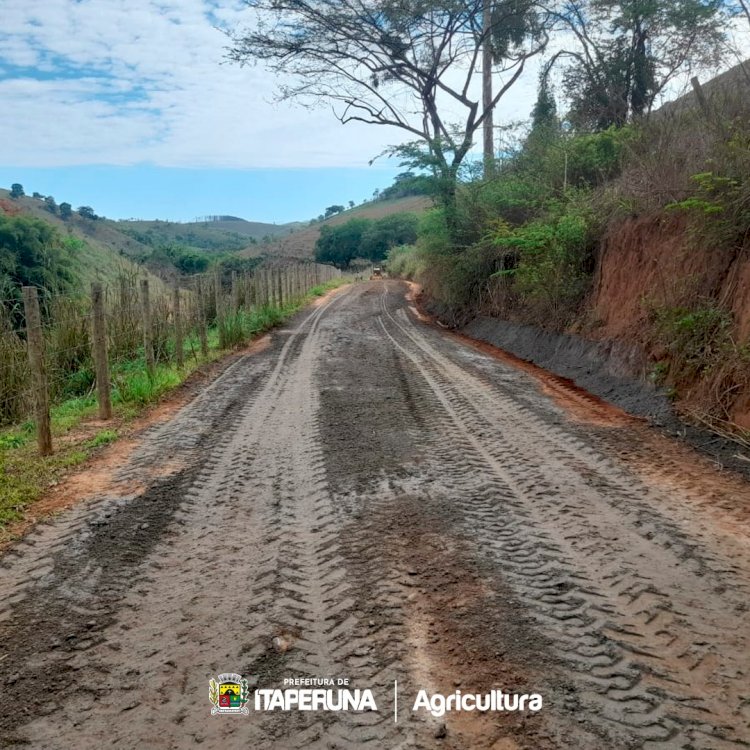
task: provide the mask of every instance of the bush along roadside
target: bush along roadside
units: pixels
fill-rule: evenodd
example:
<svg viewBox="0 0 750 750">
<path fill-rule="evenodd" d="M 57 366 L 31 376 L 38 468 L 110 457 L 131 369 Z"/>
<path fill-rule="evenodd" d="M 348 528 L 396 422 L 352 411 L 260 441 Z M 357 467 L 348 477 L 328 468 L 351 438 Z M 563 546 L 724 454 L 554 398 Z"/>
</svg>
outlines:
<svg viewBox="0 0 750 750">
<path fill-rule="evenodd" d="M 10 523 L 23 519 L 29 505 L 38 499 L 68 471 L 81 464 L 98 449 L 117 440 L 130 422 L 186 381 L 197 370 L 221 359 L 233 350 L 243 347 L 259 335 L 282 323 L 314 299 L 348 282 L 345 278 L 335 277 L 313 286 L 301 294 L 292 294 L 292 283 L 287 285 L 288 294 L 283 294 L 284 284 L 269 271 L 267 289 L 276 288 L 263 303 L 232 308 L 232 299 L 220 300 L 219 313 L 203 330 L 185 331 L 181 341 L 186 355 L 177 362 L 175 337 L 167 332 L 157 340 L 162 353 L 151 364 L 141 343 L 130 358 L 114 357 L 110 369 L 112 419 L 104 421 L 98 419 L 100 406 L 91 384 L 91 366 L 85 375 L 71 373 L 69 378 L 85 383 L 84 392 L 73 395 L 61 394 L 49 409 L 49 425 L 55 451 L 49 455 L 40 455 L 35 438 L 37 423 L 31 418 L 0 428 L 0 531 Z M 224 313 L 221 309 L 223 301 L 228 305 Z"/>
<path fill-rule="evenodd" d="M 698 107 L 682 106 L 627 125 L 590 132 L 562 123 L 553 107 L 541 121 L 536 115 L 528 135 L 504 149 L 504 157 L 482 176 L 467 170 L 458 185 L 455 215 L 450 223 L 439 207 L 420 218 L 416 240 L 390 249 L 387 262 L 389 273 L 419 282 L 430 309 L 448 324 L 460 327 L 479 315 L 539 327 L 554 333 L 575 333 L 587 338 L 616 340 L 642 355 L 645 367 L 632 371 L 669 390 L 676 410 L 682 417 L 746 444 L 750 439 L 750 310 L 746 288 L 750 272 L 750 137 L 748 100 L 731 91 L 710 118 Z"/>
</svg>

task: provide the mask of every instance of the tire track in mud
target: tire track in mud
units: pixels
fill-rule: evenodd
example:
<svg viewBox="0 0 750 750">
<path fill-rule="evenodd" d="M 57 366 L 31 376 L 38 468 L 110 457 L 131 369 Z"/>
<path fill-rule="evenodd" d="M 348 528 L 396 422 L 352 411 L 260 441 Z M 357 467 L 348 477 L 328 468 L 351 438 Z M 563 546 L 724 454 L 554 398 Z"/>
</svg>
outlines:
<svg viewBox="0 0 750 750">
<path fill-rule="evenodd" d="M 401 316 L 391 315 L 384 297 L 382 326 L 394 345 L 420 369 L 447 419 L 440 420 L 441 433 L 448 436 L 441 456 L 447 467 L 464 461 L 478 475 L 495 474 L 475 484 L 467 517 L 480 545 L 493 552 L 517 590 L 523 591 L 536 611 L 537 621 L 555 637 L 570 664 L 586 677 L 589 708 L 653 746 L 681 747 L 684 742 L 698 741 L 701 747 L 738 746 L 747 735 L 741 710 L 746 682 L 738 665 L 747 662 L 747 645 L 742 635 L 742 593 L 745 583 L 739 582 L 715 560 L 705 561 L 706 551 L 682 548 L 675 557 L 669 547 L 680 542 L 679 533 L 664 533 L 667 554 L 656 554 L 650 541 L 663 530 L 653 523 L 644 530 L 642 518 L 633 525 L 650 542 L 645 545 L 631 533 L 622 544 L 616 543 L 623 532 L 622 519 L 601 517 L 607 505 L 623 512 L 627 519 L 640 504 L 638 495 L 618 481 L 602 480 L 604 474 L 614 474 L 592 450 L 561 449 L 548 440 L 557 430 L 536 431 L 537 423 L 513 408 L 501 410 L 510 401 L 443 356 Z M 662 565 L 697 561 L 689 587 L 676 607 L 667 578 L 657 587 L 655 571 L 643 570 L 639 555 Z M 703 580 L 710 576 L 721 595 L 734 590 L 735 621 L 722 611 L 728 604 Z M 457 496 L 472 491 L 468 472 L 460 471 L 453 476 Z M 599 480 L 593 488 L 580 479 L 594 462 Z M 503 429 L 523 423 L 523 433 L 513 429 L 513 442 L 508 442 Z M 713 611 L 698 604 L 704 597 L 711 601 Z M 733 638 L 724 638 L 726 630 L 734 631 Z"/>
<path fill-rule="evenodd" d="M 301 352 L 311 348 L 320 319 L 337 298 L 332 299 L 311 313 L 288 337 L 272 368 L 259 389 L 258 378 L 243 377 L 239 363 L 221 379 L 227 389 L 203 395 L 149 442 L 123 474 L 132 474 L 149 467 L 166 445 L 173 445 L 172 457 L 194 465 L 156 483 L 140 496 L 99 501 L 94 518 L 81 507 L 69 515 L 75 518 L 47 526 L 48 542 L 41 533 L 26 543 L 41 547 L 38 561 L 20 551 L 4 559 L 7 586 L 15 578 L 25 590 L 8 604 L 2 642 L 14 658 L 0 661 L 0 678 L 5 685 L 22 688 L 25 681 L 48 684 L 47 708 L 8 706 L 1 726 L 8 741 L 33 713 L 54 714 L 54 718 L 38 721 L 29 728 L 35 747 L 56 747 L 70 719 L 81 704 L 91 710 L 89 679 L 95 682 L 96 674 L 120 673 L 107 691 L 120 696 L 111 700 L 98 722 L 88 721 L 86 738 L 75 732 L 77 746 L 113 739 L 109 721 L 116 718 L 141 675 L 151 670 L 164 672 L 164 651 L 179 652 L 178 646 L 152 648 L 139 620 L 146 607 L 150 618 L 172 625 L 172 638 L 192 653 L 166 660 L 165 687 L 176 677 L 170 673 L 178 662 L 189 664 L 196 651 L 190 637 L 202 628 L 183 623 L 198 618 L 204 628 L 231 618 L 232 597 L 206 595 L 206 570 L 215 570 L 221 553 L 239 556 L 247 543 L 253 544 L 254 527 L 232 521 L 235 513 L 248 511 L 248 498 L 261 505 L 254 482 L 274 477 L 257 457 L 267 458 L 261 439 L 276 415 L 287 413 L 286 432 L 273 447 L 284 454 L 283 443 L 298 416 L 285 408 L 289 381 L 297 385 L 295 396 L 305 398 L 299 373 L 309 366 L 309 355 L 301 362 Z M 138 654 L 139 670 L 121 668 L 123 644 L 111 634 L 119 610 L 120 627 L 135 634 L 128 642 L 128 651 Z M 144 699 L 125 709 L 143 732 L 140 741 L 148 744 L 154 718 Z M 321 565 L 295 566 L 303 588 L 315 592 L 321 578 Z M 22 584 L 29 565 L 46 565 L 44 584 Z M 199 424 L 208 417 L 222 429 L 208 429 L 198 441 L 185 431 L 190 424 Z M 49 697 L 63 692 L 74 695 L 70 712 Z M 185 708 L 175 708 L 175 723 L 181 734 L 185 731 Z M 177 578 L 160 587 L 163 568 L 177 568 Z M 149 635 L 163 642 L 169 628 L 159 627 Z M 199 599 L 207 599 L 217 609 L 199 612 Z M 58 642 L 61 627 L 71 631 L 60 646 Z M 45 654 L 33 669 L 31 652 Z M 142 565 L 159 542 L 161 547 L 146 566 Z M 321 603 L 317 612 L 307 604 L 315 622 L 321 617 Z M 102 563 L 102 570 L 91 571 L 92 558 Z M 167 611 L 174 603 L 183 605 L 183 611 Z M 90 619 L 104 610 L 108 616 Z M 213 673 L 228 667 L 221 663 Z M 301 455 L 302 466 L 310 456 Z M 130 722 L 125 733 L 134 732 Z"/>
<path fill-rule="evenodd" d="M 436 438 L 426 426 L 434 417 L 435 406 L 419 370 L 392 348 L 377 324 L 379 301 L 371 288 L 363 297 L 371 307 L 366 323 L 338 334 L 335 348 L 349 355 L 328 362 L 328 387 L 322 390 L 326 424 L 321 436 L 326 447 L 329 478 L 337 502 L 350 510 L 351 520 L 344 535 L 348 569 L 362 587 L 358 604 L 370 620 L 372 651 L 378 656 L 385 680 L 398 679 L 400 688 L 399 736 L 402 747 L 485 748 L 545 748 L 558 746 L 543 719 L 507 715 L 430 718 L 411 713 L 411 703 L 421 687 L 450 695 L 459 685 L 466 690 L 535 688 L 532 665 L 541 670 L 546 661 L 542 640 L 535 636 L 496 578 L 481 570 L 472 538 L 461 527 L 444 481 L 445 471 L 467 470 L 462 461 L 444 465 L 435 460 Z M 357 425 L 367 425 L 377 436 L 368 442 L 368 459 L 349 459 L 345 447 L 336 445 L 337 432 L 355 430 Z M 579 748 L 599 748 L 599 744 L 570 717 L 561 717 L 560 725 L 568 737 L 577 737 Z M 372 386 L 364 395 L 356 390 L 366 360 Z M 508 635 L 518 640 L 512 648 L 506 648 Z M 374 346 L 378 358 L 365 353 Z"/>
</svg>

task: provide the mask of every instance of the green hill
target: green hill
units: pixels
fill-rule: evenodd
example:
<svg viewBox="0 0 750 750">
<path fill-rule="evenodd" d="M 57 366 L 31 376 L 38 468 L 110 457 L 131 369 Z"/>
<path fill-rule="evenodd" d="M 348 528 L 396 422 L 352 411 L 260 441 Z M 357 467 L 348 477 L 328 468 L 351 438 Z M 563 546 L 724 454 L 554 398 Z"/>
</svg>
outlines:
<svg viewBox="0 0 750 750">
<path fill-rule="evenodd" d="M 118 231 L 142 244 L 154 247 L 161 245 L 177 244 L 188 249 L 202 252 L 215 253 L 239 251 L 248 246 L 248 241 L 254 243 L 265 238 L 272 238 L 287 234 L 304 225 L 297 223 L 293 223 L 281 225 L 247 221 L 240 218 L 228 216 L 206 217 L 205 221 L 187 222 L 125 220 L 114 222 L 104 221 Z"/>
<path fill-rule="evenodd" d="M 8 190 L 0 189 L 0 217 L 11 218 L 18 216 L 39 220 L 56 232 L 60 241 L 59 256 L 61 261 L 60 280 L 63 286 L 73 289 L 77 288 L 88 289 L 92 281 L 113 282 L 121 275 L 135 275 L 147 273 L 157 287 L 163 284 L 159 280 L 131 258 L 151 252 L 148 247 L 117 230 L 112 222 L 83 219 L 75 213 L 65 221 L 46 209 L 44 201 L 26 196 L 16 199 L 10 199 Z M 5 285 L 12 283 L 12 275 L 7 268 L 0 268 L 0 276 L 5 277 Z"/>
<path fill-rule="evenodd" d="M 432 206 L 432 200 L 425 196 L 411 196 L 392 200 L 376 200 L 340 213 L 324 221 L 306 225 L 270 242 L 246 246 L 239 254 L 246 257 L 257 257 L 263 255 L 298 258 L 309 258 L 313 256 L 317 240 L 322 226 L 336 226 L 355 218 L 377 219 L 400 213 L 422 213 Z"/>
</svg>

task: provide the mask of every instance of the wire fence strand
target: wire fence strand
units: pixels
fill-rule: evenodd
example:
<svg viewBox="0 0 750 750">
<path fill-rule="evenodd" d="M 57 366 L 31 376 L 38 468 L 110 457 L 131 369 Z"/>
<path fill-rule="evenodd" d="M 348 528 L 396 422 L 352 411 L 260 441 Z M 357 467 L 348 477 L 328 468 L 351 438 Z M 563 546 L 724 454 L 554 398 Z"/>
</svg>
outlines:
<svg viewBox="0 0 750 750">
<path fill-rule="evenodd" d="M 144 315 L 142 279 L 134 275 L 120 277 L 102 287 L 105 350 L 111 389 L 114 383 L 121 399 L 142 397 L 133 393 L 143 386 L 132 379 L 158 377 L 158 368 L 178 366 L 178 323 L 185 361 L 200 362 L 210 351 L 243 345 L 253 334 L 281 319 L 283 312 L 302 301 L 311 289 L 341 275 L 334 267 L 310 262 L 273 261 L 262 264 L 251 274 L 208 272 L 183 281 L 179 289 L 179 321 L 175 312 L 175 289 L 158 288 L 151 292 L 148 317 Z M 21 287 L 16 295 L 11 292 L 0 298 L 0 429 L 27 421 L 37 415 L 39 403 L 58 404 L 68 399 L 88 397 L 95 393 L 96 367 L 93 330 L 94 308 L 90 294 L 57 294 L 41 288 L 33 291 L 38 302 L 41 356 L 33 367 L 29 353 L 30 331 Z M 145 354 L 147 341 L 153 350 L 156 373 L 147 374 Z M 45 383 L 45 393 L 39 393 L 40 383 Z"/>
</svg>

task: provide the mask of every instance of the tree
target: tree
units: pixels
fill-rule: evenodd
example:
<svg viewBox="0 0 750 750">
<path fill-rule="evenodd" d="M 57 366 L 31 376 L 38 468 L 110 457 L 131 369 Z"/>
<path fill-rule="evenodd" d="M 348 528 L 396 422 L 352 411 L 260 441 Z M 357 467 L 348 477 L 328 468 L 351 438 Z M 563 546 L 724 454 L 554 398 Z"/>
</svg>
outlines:
<svg viewBox="0 0 750 750">
<path fill-rule="evenodd" d="M 531 0 L 482 0 L 482 27 L 484 34 L 482 44 L 482 98 L 483 106 L 488 112 L 483 125 L 483 163 L 485 180 L 493 175 L 495 164 L 494 121 L 492 105 L 493 93 L 493 64 L 507 55 L 508 48 L 511 43 L 518 45 L 522 44 L 525 36 L 533 32 L 537 21 L 536 4 Z"/>
<path fill-rule="evenodd" d="M 325 218 L 329 218 L 336 214 L 342 213 L 346 208 L 342 205 L 333 205 L 325 208 Z"/>
<path fill-rule="evenodd" d="M 733 15 L 742 15 L 747 21 L 750 25 L 750 0 L 737 0 L 737 5 L 731 8 Z"/>
<path fill-rule="evenodd" d="M 571 99 L 571 120 L 581 128 L 602 130 L 614 125 L 618 126 L 650 113 L 657 97 L 676 76 L 693 69 L 718 64 L 723 54 L 723 0 L 674 0 L 670 2 L 651 0 L 568 0 L 563 11 L 557 15 L 571 30 L 575 45 L 556 54 L 555 59 L 567 58 L 573 62 L 565 74 L 565 83 Z"/>
<path fill-rule="evenodd" d="M 72 207 L 70 203 L 64 202 L 59 205 L 60 217 L 64 220 L 69 219 L 72 215 Z"/>
<path fill-rule="evenodd" d="M 8 217 L 0 214 L 0 286 L 9 281 L 13 285 L 30 285 L 53 289 L 61 289 L 69 286 L 73 279 L 69 266 L 69 260 L 64 243 L 59 234 L 51 224 L 39 219 L 23 216 Z"/>
<path fill-rule="evenodd" d="M 561 135 L 561 125 L 557 112 L 557 105 L 549 84 L 548 70 L 544 69 L 540 75 L 537 98 L 532 111 L 531 124 L 531 129 L 524 143 L 522 159 L 537 158 L 543 155 L 552 142 L 556 141 Z"/>
<path fill-rule="evenodd" d="M 380 261 L 384 259 L 391 248 L 398 245 L 414 243 L 417 238 L 417 217 L 409 212 L 387 216 L 377 220 L 355 218 L 336 226 L 324 225 L 321 229 L 321 234 L 316 244 L 315 257 L 320 262 L 332 263 L 340 268 L 349 267 L 356 258 Z"/>
<path fill-rule="evenodd" d="M 14 199 L 17 199 L 25 195 L 25 193 L 22 185 L 18 183 L 11 184 L 10 197 Z"/>
<path fill-rule="evenodd" d="M 349 210 L 355 207 L 355 203 L 353 200 L 349 200 L 348 203 Z"/>
<path fill-rule="evenodd" d="M 366 228 L 363 234 L 357 256 L 375 261 L 380 261 L 384 259 L 391 248 L 401 245 L 410 244 L 416 242 L 418 220 L 414 214 L 406 213 L 400 213 L 384 217 L 375 221 Z"/>
<path fill-rule="evenodd" d="M 80 206 L 77 210 L 78 214 L 83 218 L 91 220 L 95 220 L 98 218 L 93 209 L 89 206 Z"/>
<path fill-rule="evenodd" d="M 44 200 L 45 204 L 45 208 L 50 212 L 56 215 L 58 211 L 58 207 L 52 195 L 45 197 Z"/>
<path fill-rule="evenodd" d="M 332 263 L 339 268 L 346 268 L 354 258 L 359 256 L 363 236 L 372 223 L 370 219 L 355 218 L 337 226 L 323 225 L 315 249 L 315 258 L 318 262 L 327 263 Z"/>
<path fill-rule="evenodd" d="M 534 3 L 517 0 L 499 3 L 490 28 L 482 25 L 483 0 L 340 0 L 245 0 L 256 16 L 256 26 L 233 36 L 229 59 L 242 64 L 258 60 L 289 82 L 280 89 L 280 97 L 314 105 L 329 101 L 341 123 L 358 122 L 396 127 L 426 146 L 441 187 L 439 194 L 450 226 L 455 226 L 456 188 L 458 171 L 472 145 L 476 133 L 505 94 L 520 77 L 528 60 L 546 47 L 546 13 Z M 484 105 L 475 96 L 474 83 L 478 80 L 483 43 L 492 34 L 495 70 L 504 73 L 504 83 Z M 518 3 L 527 8 L 522 33 L 517 33 Z M 460 124 L 450 121 L 460 111 Z"/>
<path fill-rule="evenodd" d="M 32 195 L 33 198 L 42 200 L 44 196 L 42 196 L 42 194 L 36 191 L 34 191 Z"/>
<path fill-rule="evenodd" d="M 548 76 L 544 71 L 540 76 L 537 98 L 532 113 L 532 131 L 544 129 L 555 128 L 559 127 L 559 120 L 557 114 L 557 107 L 555 99 L 550 89 Z"/>
</svg>

